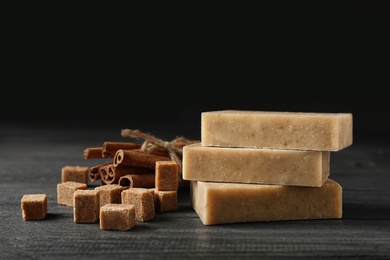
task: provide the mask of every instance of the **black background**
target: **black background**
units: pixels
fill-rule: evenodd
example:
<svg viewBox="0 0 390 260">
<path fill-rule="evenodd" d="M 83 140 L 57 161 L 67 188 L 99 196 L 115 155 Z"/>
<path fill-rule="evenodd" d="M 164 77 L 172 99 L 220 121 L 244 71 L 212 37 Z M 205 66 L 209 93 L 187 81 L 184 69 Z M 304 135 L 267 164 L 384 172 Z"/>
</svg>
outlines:
<svg viewBox="0 0 390 260">
<path fill-rule="evenodd" d="M 297 3 L 249 6 L 194 6 L 192 10 L 185 10 L 152 16 L 157 10 L 140 19 L 147 10 L 140 10 L 140 16 L 120 15 L 108 20 L 90 11 L 88 19 L 83 12 L 74 11 L 71 17 L 54 12 L 25 17 L 21 14 L 13 20 L 13 26 L 5 35 L 4 63 L 0 122 L 28 125 L 44 124 L 63 127 L 108 128 L 123 128 L 149 124 L 178 129 L 178 135 L 187 134 L 197 138 L 200 133 L 200 116 L 203 111 L 229 109 L 322 112 L 343 112 L 354 113 L 354 134 L 368 136 L 386 135 L 390 133 L 388 92 L 389 82 L 389 6 L 387 1 L 345 1 L 341 3 L 317 2 L 313 4 Z"/>
</svg>

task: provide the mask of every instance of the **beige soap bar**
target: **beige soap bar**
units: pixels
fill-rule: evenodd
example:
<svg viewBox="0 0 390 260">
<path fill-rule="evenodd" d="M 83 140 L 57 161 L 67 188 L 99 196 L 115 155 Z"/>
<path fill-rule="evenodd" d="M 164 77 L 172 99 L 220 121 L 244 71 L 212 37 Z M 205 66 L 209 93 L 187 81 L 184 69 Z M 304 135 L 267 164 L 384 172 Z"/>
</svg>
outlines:
<svg viewBox="0 0 390 260">
<path fill-rule="evenodd" d="M 337 151 L 351 145 L 353 140 L 353 131 L 352 114 L 348 113 L 320 113 L 298 112 L 278 112 L 256 111 L 224 110 L 220 111 L 203 112 L 201 115 L 201 141 L 203 145 L 208 146 L 249 147 L 289 149 L 333 151 Z"/>
<path fill-rule="evenodd" d="M 182 175 L 184 180 L 227 182 L 256 183 L 307 186 L 322 186 L 329 175 L 330 155 L 330 151 L 311 151 L 246 148 L 216 147 L 207 147 L 199 143 L 188 145 L 183 147 L 182 165 Z"/>
<path fill-rule="evenodd" d="M 192 205 L 197 214 L 204 225 L 209 225 L 244 222 L 277 221 L 319 219 L 338 219 L 342 217 L 342 187 L 336 182 L 328 178 L 322 187 L 305 187 L 274 185 L 232 183 L 219 183 L 213 182 L 191 181 L 190 186 L 190 192 Z"/>
</svg>

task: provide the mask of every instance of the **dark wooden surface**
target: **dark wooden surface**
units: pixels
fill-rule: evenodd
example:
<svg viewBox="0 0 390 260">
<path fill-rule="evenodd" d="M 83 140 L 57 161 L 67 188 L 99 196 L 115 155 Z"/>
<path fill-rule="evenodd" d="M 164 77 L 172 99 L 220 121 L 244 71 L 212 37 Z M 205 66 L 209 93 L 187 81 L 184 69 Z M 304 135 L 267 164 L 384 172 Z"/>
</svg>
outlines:
<svg viewBox="0 0 390 260">
<path fill-rule="evenodd" d="M 137 222 L 135 227 L 127 232 L 100 230 L 98 223 L 90 224 L 77 224 L 73 222 L 73 208 L 57 204 L 56 185 L 60 182 L 61 168 L 66 165 L 97 165 L 97 161 L 83 159 L 83 150 L 88 147 L 96 147 L 107 141 L 129 141 L 120 136 L 120 126 L 88 128 L 66 126 L 30 125 L 3 123 L 0 129 L 0 259 L 125 259 L 148 258 L 183 259 L 189 258 L 218 259 L 303 258 L 329 258 L 390 259 L 390 141 L 379 136 L 355 136 L 353 145 L 341 151 L 331 153 L 331 178 L 343 186 L 343 218 L 338 220 L 318 220 L 242 223 L 208 226 L 203 225 L 190 204 L 188 189 L 181 189 L 179 193 L 179 209 L 173 212 L 158 213 L 152 221 L 143 223 Z M 48 215 L 43 221 L 26 221 L 22 220 L 21 201 L 22 196 L 29 193 L 46 193 L 48 197 Z M 200 129 L 188 129 L 162 126 L 134 126 L 161 138 L 169 140 L 183 133 L 192 138 L 198 138 Z M 99 184 L 89 183 L 90 187 Z"/>
</svg>

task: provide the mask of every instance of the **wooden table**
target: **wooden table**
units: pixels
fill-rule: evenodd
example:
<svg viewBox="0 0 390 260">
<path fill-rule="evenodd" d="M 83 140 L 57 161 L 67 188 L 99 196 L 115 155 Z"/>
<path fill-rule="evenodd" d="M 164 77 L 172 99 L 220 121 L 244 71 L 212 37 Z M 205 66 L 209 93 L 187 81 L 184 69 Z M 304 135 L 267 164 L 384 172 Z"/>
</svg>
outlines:
<svg viewBox="0 0 390 260">
<path fill-rule="evenodd" d="M 153 258 L 180 259 L 193 258 L 212 259 L 291 258 L 357 258 L 390 259 L 390 138 L 354 136 L 353 145 L 331 155 L 331 178 L 343 186 L 343 218 L 336 220 L 309 220 L 228 224 L 211 226 L 204 226 L 192 208 L 189 197 L 189 189 L 182 188 L 179 192 L 179 207 L 177 211 L 160 213 L 151 221 L 143 223 L 138 222 L 134 228 L 128 231 L 115 231 L 101 230 L 98 223 L 90 224 L 76 224 L 73 220 L 73 208 L 57 204 L 56 184 L 61 181 L 61 167 L 68 165 L 97 165 L 98 161 L 84 160 L 83 153 L 84 148 L 101 146 L 104 141 L 129 141 L 120 136 L 121 126 L 116 126 L 101 128 L 94 126 L 78 126 L 42 124 L 31 125 L 2 123 L 0 130 L 0 259 L 122 259 Z M 22 195 L 30 193 L 44 193 L 48 195 L 48 213 L 46 219 L 38 221 L 24 221 L 22 217 L 21 204 Z M 168 140 L 182 134 L 192 138 L 199 138 L 198 129 L 172 126 L 144 126 L 145 130 L 157 137 Z M 91 182 L 90 187 L 100 185 Z M 141 126 L 134 126 L 142 130 Z"/>
</svg>

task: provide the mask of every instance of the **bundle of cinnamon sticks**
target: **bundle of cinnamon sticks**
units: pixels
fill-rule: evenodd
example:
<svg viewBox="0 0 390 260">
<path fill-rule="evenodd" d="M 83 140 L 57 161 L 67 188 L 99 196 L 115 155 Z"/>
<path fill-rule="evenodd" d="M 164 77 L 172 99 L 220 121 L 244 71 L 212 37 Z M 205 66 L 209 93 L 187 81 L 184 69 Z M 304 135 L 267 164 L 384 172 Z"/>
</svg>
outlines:
<svg viewBox="0 0 390 260">
<path fill-rule="evenodd" d="M 183 180 L 181 174 L 182 152 L 183 146 L 198 142 L 197 140 L 188 140 L 182 137 L 177 138 L 171 142 L 167 142 L 136 130 L 123 129 L 121 133 L 123 137 L 130 137 L 136 139 L 144 139 L 143 143 L 133 142 L 111 142 L 107 141 L 100 147 L 89 147 L 84 150 L 84 158 L 89 160 L 92 159 L 110 159 L 106 162 L 90 167 L 89 172 L 89 177 L 92 182 L 101 181 L 101 185 L 110 184 L 117 184 L 128 187 L 134 187 L 151 188 L 155 187 L 155 169 L 157 161 L 174 161 L 178 164 L 179 172 L 179 187 L 184 187 L 189 185 L 188 181 Z"/>
</svg>

